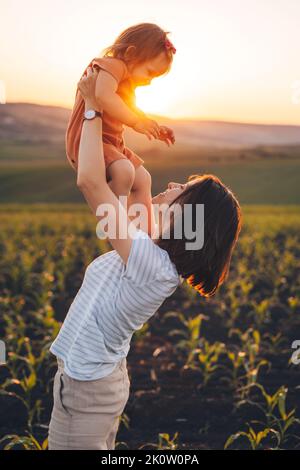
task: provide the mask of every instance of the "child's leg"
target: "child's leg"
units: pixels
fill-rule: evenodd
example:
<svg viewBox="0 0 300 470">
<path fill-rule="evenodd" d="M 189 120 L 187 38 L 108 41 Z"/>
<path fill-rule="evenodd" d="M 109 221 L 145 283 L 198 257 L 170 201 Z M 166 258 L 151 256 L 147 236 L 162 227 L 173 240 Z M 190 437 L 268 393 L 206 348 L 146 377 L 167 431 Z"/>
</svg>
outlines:
<svg viewBox="0 0 300 470">
<path fill-rule="evenodd" d="M 139 203 L 144 205 L 147 212 L 146 219 L 142 218 L 140 228 L 151 236 L 155 228 L 155 221 L 152 203 L 152 199 L 151 188 L 152 182 L 150 173 L 141 164 L 135 171 L 135 178 L 132 187 L 131 192 L 128 199 L 128 209 L 133 204 Z"/>
<path fill-rule="evenodd" d="M 110 178 L 109 185 L 117 197 L 121 195 L 129 196 L 132 186 L 134 182 L 135 174 L 135 169 L 133 164 L 127 159 L 119 159 L 110 164 L 107 170 L 108 175 Z"/>
</svg>

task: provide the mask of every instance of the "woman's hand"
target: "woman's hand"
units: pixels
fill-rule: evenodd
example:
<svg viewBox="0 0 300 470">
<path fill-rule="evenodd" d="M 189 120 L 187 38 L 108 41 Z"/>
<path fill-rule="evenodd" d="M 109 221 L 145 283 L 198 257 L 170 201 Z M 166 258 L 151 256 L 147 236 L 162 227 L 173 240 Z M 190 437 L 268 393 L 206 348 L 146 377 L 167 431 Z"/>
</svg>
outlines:
<svg viewBox="0 0 300 470">
<path fill-rule="evenodd" d="M 96 82 L 99 70 L 88 67 L 86 75 L 83 75 L 77 84 L 77 86 L 85 102 L 85 109 L 94 109 L 98 111 L 102 111 L 99 106 L 96 100 L 95 96 L 95 92 Z"/>
</svg>

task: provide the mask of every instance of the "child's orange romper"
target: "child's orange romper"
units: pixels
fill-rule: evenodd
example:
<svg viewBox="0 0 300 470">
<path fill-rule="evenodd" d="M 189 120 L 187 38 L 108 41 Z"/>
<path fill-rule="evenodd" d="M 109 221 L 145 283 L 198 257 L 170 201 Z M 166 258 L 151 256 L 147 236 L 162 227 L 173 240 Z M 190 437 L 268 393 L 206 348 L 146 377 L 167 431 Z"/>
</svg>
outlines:
<svg viewBox="0 0 300 470">
<path fill-rule="evenodd" d="M 120 159 L 129 159 L 136 169 L 145 162 L 130 149 L 126 147 L 123 135 L 124 131 L 124 126 L 121 121 L 114 118 L 104 111 L 102 122 L 102 134 L 104 157 L 106 168 L 113 162 Z M 128 70 L 126 65 L 122 60 L 110 57 L 104 57 L 100 58 L 94 58 L 87 67 L 98 67 L 108 72 L 117 80 L 118 84 L 117 93 L 130 108 L 135 112 L 135 96 Z M 79 147 L 83 120 L 84 108 L 84 101 L 79 90 L 77 89 L 74 106 L 69 120 L 65 137 L 66 149 L 67 157 L 73 169 L 77 170 Z M 84 72 L 86 74 L 87 66 Z"/>
</svg>

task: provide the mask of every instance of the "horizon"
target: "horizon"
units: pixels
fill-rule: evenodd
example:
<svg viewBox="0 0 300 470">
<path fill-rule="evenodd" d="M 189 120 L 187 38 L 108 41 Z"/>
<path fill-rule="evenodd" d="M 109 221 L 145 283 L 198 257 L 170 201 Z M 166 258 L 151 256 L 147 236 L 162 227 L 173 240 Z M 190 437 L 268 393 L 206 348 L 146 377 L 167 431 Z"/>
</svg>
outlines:
<svg viewBox="0 0 300 470">
<path fill-rule="evenodd" d="M 72 1 L 71 15 L 69 2 L 62 3 L 58 0 L 46 0 L 41 4 L 36 0 L 29 0 L 18 5 L 18 16 L 10 0 L 2 0 L 2 24 L 0 30 L 1 49 L 0 54 L 1 69 L 0 84 L 3 88 L 4 102 L 24 102 L 68 108 L 72 107 L 78 80 L 91 58 L 99 56 L 104 47 L 113 42 L 121 31 L 131 25 L 142 22 L 154 22 L 170 33 L 169 37 L 177 49 L 171 71 L 165 76 L 154 79 L 151 85 L 136 89 L 137 105 L 148 114 L 164 116 L 171 119 L 198 120 L 273 125 L 300 125 L 300 66 L 296 46 L 299 34 L 300 3 L 295 0 L 268 0 L 264 2 L 245 0 L 241 3 L 235 0 L 226 0 L 209 3 L 204 0 L 190 0 L 184 4 L 178 1 L 167 0 L 162 4 L 155 0 L 149 5 L 141 4 L 136 0 L 130 0 L 125 4 L 119 0 L 112 0 L 109 5 L 100 3 L 95 0 L 88 0 L 83 4 L 78 0 Z"/>
<path fill-rule="evenodd" d="M 300 128 L 300 124 L 278 123 L 271 123 L 266 122 L 264 123 L 260 122 L 240 121 L 232 121 L 221 119 L 216 119 L 201 117 L 198 118 L 194 117 L 172 117 L 164 115 L 153 113 L 149 113 L 148 112 L 149 116 L 154 116 L 160 119 L 174 120 L 175 121 L 212 123 L 225 124 L 257 126 L 265 126 L 296 127 Z M 45 107 L 57 108 L 66 110 L 71 111 L 72 108 L 67 106 L 46 104 L 40 103 L 28 102 L 16 101 L 18 102 L 11 101 L 4 103 L 0 103 L 0 110 L 1 106 L 10 105 L 30 105 Z"/>
</svg>

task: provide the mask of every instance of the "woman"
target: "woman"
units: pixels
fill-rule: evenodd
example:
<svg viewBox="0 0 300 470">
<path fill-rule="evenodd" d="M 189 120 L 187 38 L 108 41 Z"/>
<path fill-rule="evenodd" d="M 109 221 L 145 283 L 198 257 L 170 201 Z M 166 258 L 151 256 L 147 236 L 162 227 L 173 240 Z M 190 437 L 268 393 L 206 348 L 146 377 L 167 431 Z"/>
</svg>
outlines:
<svg viewBox="0 0 300 470">
<path fill-rule="evenodd" d="M 113 450 L 120 417 L 128 400 L 130 383 L 127 372 L 126 361 L 132 335 L 155 313 L 164 300 L 172 294 L 184 279 L 203 296 L 212 296 L 227 277 L 232 254 L 241 228 L 241 213 L 239 204 L 231 191 L 222 184 L 218 178 L 212 175 L 197 176 L 182 184 L 169 183 L 167 190 L 152 199 L 153 203 L 163 205 L 170 218 L 159 217 L 157 234 L 149 237 L 147 223 L 148 215 L 140 220 L 140 228 L 128 217 L 126 208 L 112 192 L 106 178 L 103 150 L 99 142 L 102 131 L 101 115 L 91 120 L 84 120 L 80 144 L 77 182 L 94 214 L 98 214 L 97 207 L 103 205 L 113 208 L 114 215 L 108 222 L 115 224 L 116 236 L 110 235 L 109 240 L 114 250 L 99 256 L 87 267 L 82 285 L 72 304 L 62 327 L 50 350 L 57 356 L 58 368 L 54 381 L 54 404 L 49 427 L 49 449 L 99 449 Z M 201 249 L 187 249 L 187 239 L 184 231 L 182 238 L 175 236 L 177 226 L 188 221 L 193 228 L 197 225 L 197 207 L 200 203 L 205 207 L 204 228 L 204 243 Z M 81 79 L 78 86 L 85 100 L 85 110 L 97 110 L 94 94 L 97 72 L 88 69 L 87 76 Z M 188 204 L 193 210 L 187 214 L 170 210 L 176 205 L 183 208 Z M 147 208 L 153 218 L 153 205 Z"/>
</svg>

